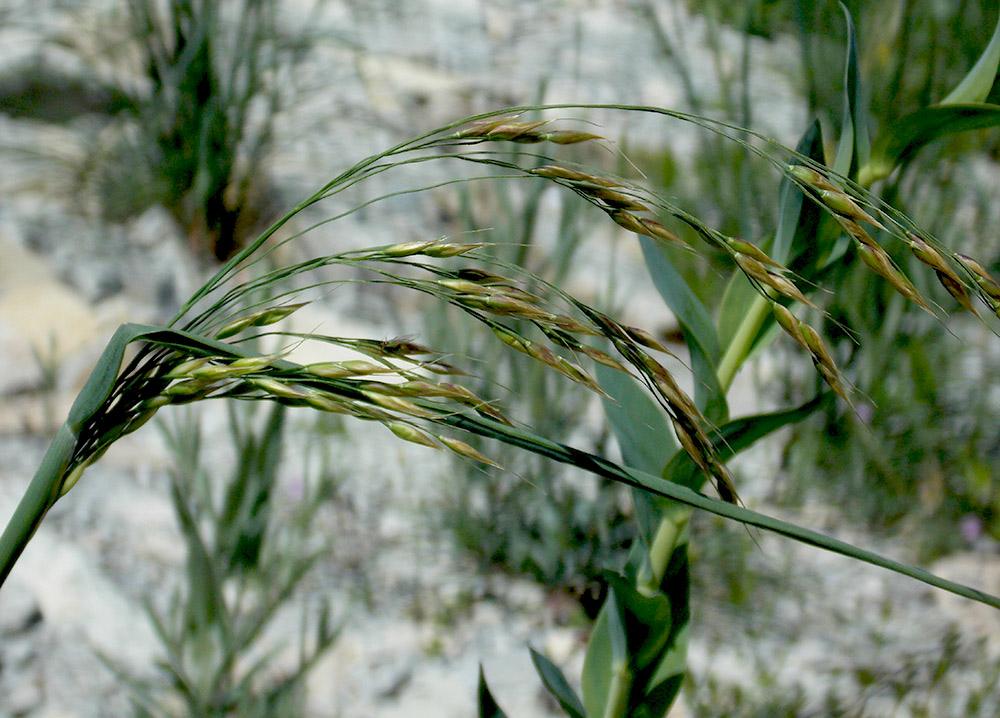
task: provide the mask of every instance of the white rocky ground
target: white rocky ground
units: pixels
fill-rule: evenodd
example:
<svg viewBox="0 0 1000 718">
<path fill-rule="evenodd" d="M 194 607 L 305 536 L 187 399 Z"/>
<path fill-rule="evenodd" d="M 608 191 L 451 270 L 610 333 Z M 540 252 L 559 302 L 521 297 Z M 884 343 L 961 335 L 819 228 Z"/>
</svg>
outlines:
<svg viewBox="0 0 1000 718">
<path fill-rule="evenodd" d="M 344 633 L 310 679 L 310 716 L 472 716 L 477 666 L 482 661 L 495 692 L 511 718 L 548 716 L 525 646 L 541 647 L 578 676 L 584 632 L 563 622 L 542 589 L 520 582 L 480 576 L 427 527 L 447 466 L 432 452 L 387 441 L 385 431 L 350 425 L 336 452 L 346 470 L 331 527 L 341 537 L 309 582 L 306 601 L 328 600 L 346 621 Z M 436 0 L 347 2 L 329 2 L 316 24 L 329 33 L 297 80 L 303 89 L 295 105 L 281 117 L 273 174 L 287 204 L 363 155 L 469 112 L 534 101 L 543 82 L 547 102 L 621 102 L 681 107 L 684 99 L 668 64 L 658 57 L 646 23 L 625 0 L 518 2 L 514 0 Z M 744 616 L 733 615 L 717 595 L 696 596 L 691 662 L 700 686 L 689 699 L 707 715 L 741 715 L 739 706 L 724 707 L 724 692 L 740 684 L 760 702 L 802 689 L 808 699 L 796 715 L 824 715 L 823 699 L 833 689 L 862 715 L 889 715 L 899 698 L 886 694 L 894 680 L 916 696 L 952 627 L 960 631 L 951 688 L 931 690 L 935 700 L 973 689 L 1000 652 L 1000 619 L 994 612 L 926 590 L 917 584 L 775 539 L 757 536 L 761 549 L 741 550 L 758 586 Z M 0 594 L 0 716 L 42 718 L 128 715 L 127 694 L 94 655 L 99 650 L 142 676 L 150 673 L 159 648 L 139 601 L 173 586 L 184 555 L 164 487 L 171 456 L 151 426 L 117 445 L 51 513 Z M 161 321 L 197 283 L 197 271 L 166 219 L 153 210 L 125 227 L 100 228 L 63 195 L 53 163 L 5 159 L 0 182 L 0 522 L 11 513 L 52 433 L 113 329 L 123 321 Z M 795 48 L 791 42 L 754 42 L 756 127 L 792 144 L 804 119 L 794 99 Z M 380 337 L 399 333 L 398 319 L 379 297 L 338 296 L 306 319 L 312 327 Z M 347 246 L 419 237 L 427 208 L 405 206 L 393 214 L 368 213 L 312 240 Z M 40 36 L 87 18 L 24 3 L 17 9 L 31 20 L 0 27 L 0 64 L 38 53 Z M 710 97 L 718 86 L 718 70 L 704 48 L 705 22 L 665 3 L 655 3 L 661 20 L 682 44 L 698 86 Z M 626 312 L 646 326 L 661 328 L 671 321 L 643 281 L 632 245 L 618 241 Z M 87 128 L 50 129 L 0 118 L 4 146 L 44 147 L 73 156 Z M 1000 565 L 992 552 L 956 556 L 933 569 L 1000 594 Z M 631 119 L 613 129 L 652 148 L 670 138 L 680 159 L 691 147 L 688 129 L 656 121 Z M 842 516 L 819 511 L 788 517 L 868 545 L 871 538 L 845 528 Z M 609 259 L 593 244 L 590 265 L 574 276 L 575 288 L 591 288 Z M 225 444 L 227 433 L 219 410 L 204 417 L 210 445 Z M 774 451 L 750 457 L 751 477 L 775 470 Z M 280 616 L 276 633 L 297 631 L 299 604 Z M 859 666 L 877 673 L 876 687 L 861 691 L 856 681 Z M 304 17 L 304 0 L 288 0 L 291 23 Z M 756 402 L 750 385 L 735 403 L 749 411 Z M 888 543 L 879 549 L 908 559 L 907 547 Z M 951 706 L 934 704 L 933 715 L 957 715 Z M 750 484 L 745 491 L 751 502 L 767 490 Z M 722 55 L 723 71 L 734 64 L 735 48 Z M 52 386 L 45 386 L 43 367 L 55 370 Z M 303 470 L 289 462 L 289 484 Z M 976 637 L 988 640 L 980 654 L 972 646 Z M 745 546 L 747 536 L 731 532 L 728 538 Z M 228 459 L 222 449 L 213 458 L 224 466 Z M 723 49 L 739 46 L 727 36 Z"/>
</svg>

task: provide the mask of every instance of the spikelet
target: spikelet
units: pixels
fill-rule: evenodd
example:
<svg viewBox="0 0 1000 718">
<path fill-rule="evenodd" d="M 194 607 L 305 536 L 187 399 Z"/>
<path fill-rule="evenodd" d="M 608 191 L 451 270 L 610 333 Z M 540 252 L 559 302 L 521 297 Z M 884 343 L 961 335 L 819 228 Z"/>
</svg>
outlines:
<svg viewBox="0 0 1000 718">
<path fill-rule="evenodd" d="M 736 238 L 728 237 L 726 239 L 727 245 L 736 252 L 754 259 L 763 264 L 772 266 L 782 271 L 788 271 L 785 267 L 774 260 L 759 248 L 751 243 Z"/>
<path fill-rule="evenodd" d="M 896 267 L 887 253 L 877 245 L 872 246 L 855 241 L 855 246 L 862 261 L 870 268 L 885 279 L 899 293 L 933 315 L 933 311 L 908 278 Z"/>
<path fill-rule="evenodd" d="M 800 328 L 800 322 L 789 309 L 776 302 L 772 302 L 771 308 L 777 322 L 785 332 L 804 348 L 810 349 L 804 337 Z"/>
<path fill-rule="evenodd" d="M 803 183 L 817 190 L 822 190 L 841 191 L 840 188 L 829 180 L 822 174 L 812 168 L 801 165 L 790 165 L 785 168 L 791 175 Z"/>
<path fill-rule="evenodd" d="M 858 221 L 864 221 L 884 231 L 888 231 L 882 224 L 859 206 L 851 196 L 841 191 L 824 189 L 816 191 L 820 198 L 828 208 L 841 217 L 846 217 Z"/>
<path fill-rule="evenodd" d="M 456 454 L 494 467 L 503 470 L 502 466 L 461 440 L 446 436 L 437 436 L 437 439 L 449 449 Z"/>
<path fill-rule="evenodd" d="M 753 279 L 772 288 L 780 294 L 784 296 L 814 308 L 819 308 L 810 300 L 788 279 L 776 273 L 769 271 L 764 264 L 751 257 L 736 251 L 732 256 L 734 260 L 744 273 Z"/>
<path fill-rule="evenodd" d="M 856 201 L 840 187 L 819 172 L 809 167 L 798 165 L 791 165 L 786 167 L 788 173 L 811 188 L 828 208 L 841 218 L 846 218 L 867 222 L 887 232 L 884 226 L 858 205 Z"/>
<path fill-rule="evenodd" d="M 409 424 L 398 422 L 391 422 L 385 425 L 398 437 L 409 442 L 437 449 L 441 447 L 426 433 Z"/>
<path fill-rule="evenodd" d="M 973 276 L 974 281 L 985 294 L 993 300 L 1000 301 L 1000 285 L 977 260 L 969 256 L 958 253 L 955 257 Z"/>
<path fill-rule="evenodd" d="M 261 310 L 232 321 L 217 331 L 215 335 L 215 339 L 224 339 L 235 335 L 249 328 L 270 325 L 283 319 L 304 305 L 304 303 L 300 303 L 277 307 L 273 307 Z"/>
<path fill-rule="evenodd" d="M 942 285 L 960 305 L 978 316 L 978 312 L 973 305 L 964 283 L 946 260 L 932 247 L 915 233 L 908 232 L 906 236 L 908 245 L 911 251 L 918 260 L 934 269 L 936 276 Z"/>
<path fill-rule="evenodd" d="M 645 235 L 664 242 L 669 245 L 677 245 L 685 248 L 690 249 L 690 245 L 659 222 L 646 218 L 639 218 L 639 221 L 645 231 L 640 233 Z"/>
</svg>

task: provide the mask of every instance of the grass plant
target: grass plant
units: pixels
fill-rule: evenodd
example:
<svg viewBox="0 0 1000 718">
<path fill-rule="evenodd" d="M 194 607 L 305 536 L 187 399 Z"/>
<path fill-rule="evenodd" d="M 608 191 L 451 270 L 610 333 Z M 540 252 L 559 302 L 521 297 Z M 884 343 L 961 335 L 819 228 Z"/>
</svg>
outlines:
<svg viewBox="0 0 1000 718">
<path fill-rule="evenodd" d="M 263 635 L 324 550 L 315 546 L 314 516 L 331 495 L 335 479 L 327 466 L 303 480 L 302 497 L 290 506 L 280 500 L 279 468 L 288 462 L 283 453 L 286 407 L 275 403 L 262 421 L 253 416 L 255 405 L 229 406 L 229 433 L 237 460 L 227 481 L 219 481 L 202 456 L 202 430 L 193 407 L 184 407 L 171 425 L 163 424 L 166 442 L 176 462 L 169 494 L 186 551 L 186 572 L 166 604 L 150 596 L 146 608 L 164 653 L 156 680 L 133 676 L 127 669 L 104 659 L 130 690 L 137 716 L 185 715 L 194 718 L 213 716 L 276 717 L 304 715 L 304 679 L 310 669 L 334 643 L 339 631 L 325 603 L 311 616 L 303 615 L 296 667 L 282 672 L 274 664 L 283 646 L 269 647 Z"/>
<path fill-rule="evenodd" d="M 499 463 L 489 446 L 473 447 L 470 435 L 504 444 L 632 488 L 639 536 L 622 570 L 606 574 L 609 594 L 592 629 L 579 696 L 551 660 L 532 650 L 541 681 L 572 718 L 664 716 L 683 685 L 689 604 L 688 532 L 691 512 L 697 509 L 901 574 L 999 609 L 1000 598 L 741 505 L 728 459 L 780 427 L 798 423 L 831 401 L 855 412 L 863 395 L 851 385 L 818 327 L 828 320 L 821 288 L 839 294 L 837 268 L 851 263 L 919 309 L 947 323 L 941 303 L 956 304 L 994 327 L 1000 312 L 1000 285 L 981 262 L 951 249 L 867 188 L 906 164 L 917 150 L 944 135 L 1000 122 L 1000 107 L 985 103 L 1000 63 L 1000 31 L 965 80 L 942 103 L 908 114 L 869 143 L 855 33 L 848 14 L 845 109 L 836 154 L 828 164 L 818 125 L 809 128 L 795 151 L 746 128 L 662 108 L 617 105 L 522 107 L 466 118 L 366 158 L 327 183 L 230 260 L 184 306 L 168 326 L 124 325 L 113 337 L 0 539 L 0 579 L 5 578 L 46 513 L 117 438 L 139 428 L 164 406 L 214 399 L 270 402 L 343 415 L 383 426 L 397 437 L 492 467 Z M 644 328 L 629 326 L 505 260 L 490 255 L 489 237 L 426 239 L 340 252 L 283 265 L 271 264 L 275 243 L 293 242 L 300 235 L 278 235 L 298 213 L 377 175 L 391 175 L 427 163 L 450 163 L 471 171 L 437 186 L 407 185 L 361 204 L 369 209 L 406 193 L 440 191 L 484 178 L 556 185 L 640 240 L 651 277 L 679 321 L 689 350 L 691 392 L 660 361 L 668 349 Z M 490 328 L 494 350 L 517 352 L 601 398 L 625 459 L 618 463 L 543 435 L 470 388 L 463 360 L 410 339 L 378 339 L 295 333 L 281 328 L 281 320 L 340 283 L 360 281 L 424 295 Z M 613 174 L 576 163 L 565 156 L 571 146 L 604 141 L 584 126 L 544 119 L 565 112 L 644 113 L 691 125 L 738 145 L 781 180 L 774 232 L 750 240 L 725 234 L 664 195 Z M 748 360 L 780 337 L 811 363 L 827 387 L 807 402 L 765 415 L 731 418 L 726 394 Z M 731 277 L 716 318 L 683 280 L 661 249 L 666 244 L 696 254 L 723 255 Z M 304 341 L 352 349 L 359 359 L 301 364 L 288 352 Z M 480 715 L 504 715 L 481 674 Z M 288 348 L 262 354 L 253 342 L 265 335 L 284 337 Z M 912 269 L 894 261 L 886 248 L 903 248 L 919 261 Z M 941 288 L 915 279 L 917 271 L 938 281 Z M 681 226 L 694 234 L 690 244 L 677 233 Z M 708 482 L 719 498 L 700 492 Z M 524 148 L 511 157 L 508 145 Z"/>
</svg>

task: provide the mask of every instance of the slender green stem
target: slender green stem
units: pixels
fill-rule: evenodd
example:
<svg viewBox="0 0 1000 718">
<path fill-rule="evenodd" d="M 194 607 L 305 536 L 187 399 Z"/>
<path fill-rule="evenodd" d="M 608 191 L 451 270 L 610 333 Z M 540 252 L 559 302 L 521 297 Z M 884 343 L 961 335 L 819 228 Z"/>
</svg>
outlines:
<svg viewBox="0 0 1000 718">
<path fill-rule="evenodd" d="M 667 566 L 673 553 L 692 514 L 692 510 L 686 507 L 677 511 L 671 511 L 663 516 L 657 529 L 649 551 L 649 576 L 644 579 L 637 588 L 645 595 L 653 595 L 659 592 Z"/>
<path fill-rule="evenodd" d="M 725 351 L 717 372 L 720 385 L 725 392 L 730 387 L 739 369 L 749 354 L 754 340 L 769 311 L 768 300 L 764 297 L 758 294 L 754 299 L 736 334 Z"/>
</svg>

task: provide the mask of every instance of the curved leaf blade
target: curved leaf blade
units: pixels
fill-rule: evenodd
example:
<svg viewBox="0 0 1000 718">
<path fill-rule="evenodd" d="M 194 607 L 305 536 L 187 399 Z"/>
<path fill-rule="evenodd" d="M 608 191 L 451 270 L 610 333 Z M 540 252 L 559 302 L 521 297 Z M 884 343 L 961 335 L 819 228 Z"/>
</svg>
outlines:
<svg viewBox="0 0 1000 718">
<path fill-rule="evenodd" d="M 1000 16 L 991 39 L 983 53 L 962 81 L 939 104 L 946 105 L 984 102 L 994 85 L 1000 63 Z"/>
<path fill-rule="evenodd" d="M 506 714 L 500 709 L 491 692 L 486 681 L 484 671 L 481 664 L 479 668 L 478 689 L 478 712 L 479 718 L 507 718 Z"/>
<path fill-rule="evenodd" d="M 845 68 L 844 106 L 842 124 L 842 132 L 833 167 L 836 172 L 847 177 L 855 177 L 859 168 L 866 166 L 869 162 L 870 142 L 861 76 L 856 32 L 852 16 L 846 6 L 840 1 L 840 6 L 845 16 L 848 39 L 848 45 Z"/>
<path fill-rule="evenodd" d="M 880 134 L 873 148 L 871 162 L 859 179 L 862 184 L 868 184 L 888 176 L 897 167 L 911 160 L 916 153 L 928 144 L 945 136 L 973 130 L 990 128 L 1000 125 L 1000 105 L 986 104 L 950 104 L 923 108 L 908 114 Z"/>
<path fill-rule="evenodd" d="M 572 718 L 587 718 L 584 707 L 580 699 L 573 690 L 562 671 L 550 660 L 544 655 L 529 647 L 530 654 L 535 668 L 547 690 L 555 697 L 566 714 Z"/>
</svg>

